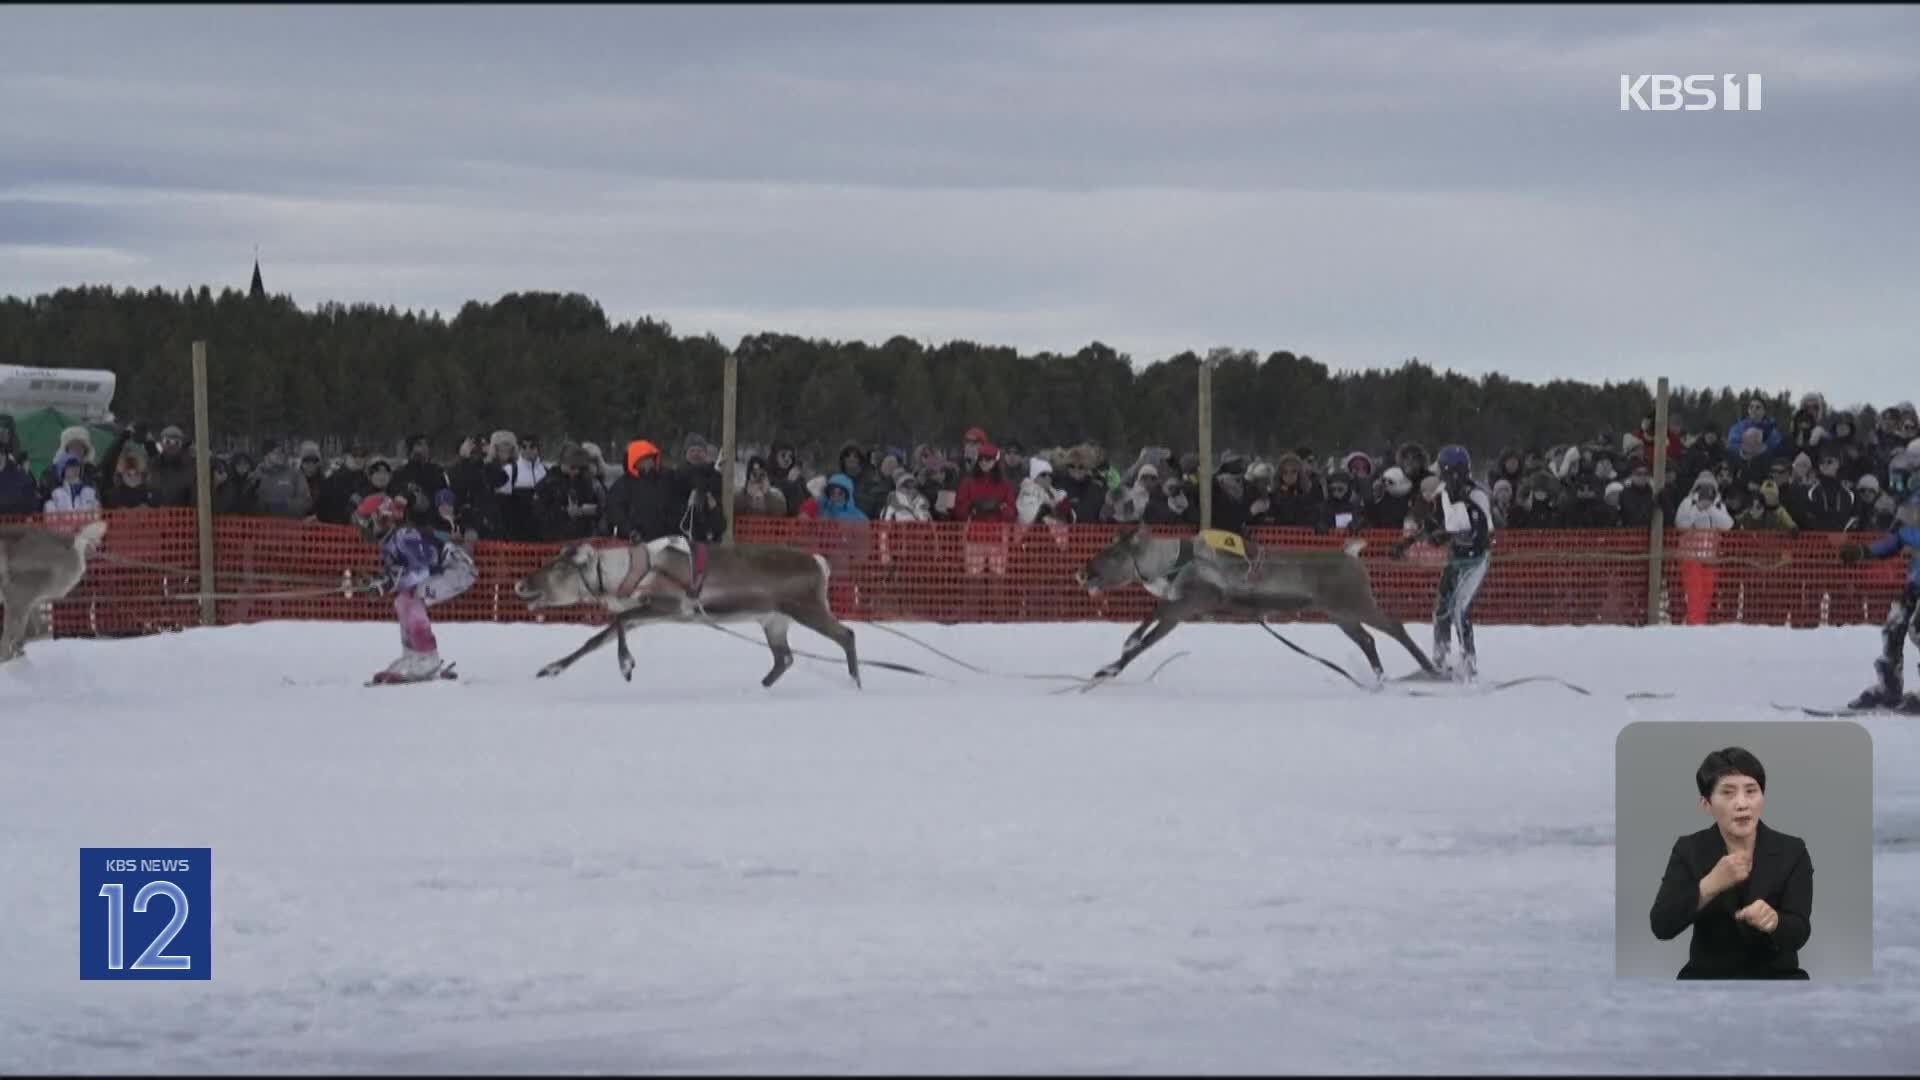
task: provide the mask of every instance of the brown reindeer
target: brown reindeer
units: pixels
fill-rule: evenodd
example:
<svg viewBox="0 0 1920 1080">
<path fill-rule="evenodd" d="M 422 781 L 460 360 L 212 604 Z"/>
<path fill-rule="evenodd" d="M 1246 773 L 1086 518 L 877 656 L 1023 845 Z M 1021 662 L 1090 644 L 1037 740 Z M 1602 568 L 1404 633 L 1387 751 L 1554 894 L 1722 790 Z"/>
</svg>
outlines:
<svg viewBox="0 0 1920 1080">
<path fill-rule="evenodd" d="M 519 580 L 514 593 L 534 609 L 597 601 L 612 613 L 612 622 L 573 653 L 542 668 L 538 677 L 556 676 L 584 656 L 617 637 L 621 672 L 631 682 L 634 661 L 624 636 L 627 626 L 652 622 L 759 622 L 773 655 L 773 666 L 761 683 L 770 688 L 795 661 L 786 637 L 791 624 L 798 623 L 841 645 L 856 688 L 861 684 L 854 632 L 835 618 L 828 605 L 829 566 L 823 557 L 790 547 L 752 544 L 696 545 L 676 536 L 629 546 L 602 547 L 580 542 L 566 546 L 549 563 Z M 639 584 L 632 596 L 619 596 L 616 590 L 631 569 L 640 569 Z"/>
<path fill-rule="evenodd" d="M 1398 619 L 1380 609 L 1372 593 L 1369 575 L 1357 556 L 1366 541 L 1351 541 L 1339 552 L 1278 551 L 1261 554 L 1237 534 L 1211 532 L 1188 538 L 1156 538 L 1138 525 L 1122 529 L 1113 542 L 1075 574 L 1075 579 L 1092 594 L 1137 582 L 1158 599 L 1153 612 L 1128 638 L 1121 656 L 1094 675 L 1094 684 L 1113 677 L 1182 622 L 1219 612 L 1259 616 L 1321 609 L 1362 650 L 1378 680 L 1384 673 L 1375 644 L 1365 627 L 1377 628 L 1399 642 L 1416 660 L 1425 674 L 1437 677 L 1438 672 Z"/>
<path fill-rule="evenodd" d="M 0 664 L 22 655 L 31 616 L 39 605 L 64 598 L 84 576 L 89 553 L 100 545 L 109 525 L 103 520 L 89 523 L 73 534 L 26 526 L 0 526 L 0 607 L 4 607 L 4 621 L 0 623 Z"/>
</svg>

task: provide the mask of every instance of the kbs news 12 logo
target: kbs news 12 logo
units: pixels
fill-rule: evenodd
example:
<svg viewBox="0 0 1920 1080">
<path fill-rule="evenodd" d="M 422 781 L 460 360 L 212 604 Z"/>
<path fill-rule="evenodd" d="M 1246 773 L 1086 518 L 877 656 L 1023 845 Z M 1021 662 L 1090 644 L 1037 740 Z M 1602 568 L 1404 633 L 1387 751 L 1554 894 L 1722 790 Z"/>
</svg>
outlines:
<svg viewBox="0 0 1920 1080">
<path fill-rule="evenodd" d="M 84 980 L 211 980 L 211 848 L 81 848 L 80 853 L 80 977 Z"/>
<path fill-rule="evenodd" d="M 1763 83 L 1761 74 L 1719 75 L 1621 74 L 1619 78 L 1619 111 L 1761 111 Z"/>
</svg>

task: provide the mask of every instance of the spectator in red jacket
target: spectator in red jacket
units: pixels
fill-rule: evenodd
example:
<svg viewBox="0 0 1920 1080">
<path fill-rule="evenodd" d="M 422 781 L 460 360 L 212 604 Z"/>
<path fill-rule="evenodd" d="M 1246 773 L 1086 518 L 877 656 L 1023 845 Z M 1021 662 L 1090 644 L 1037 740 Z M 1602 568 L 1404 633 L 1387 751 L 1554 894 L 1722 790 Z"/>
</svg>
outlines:
<svg viewBox="0 0 1920 1080">
<path fill-rule="evenodd" d="M 1016 494 L 999 469 L 999 450 L 990 443 L 981 443 L 971 473 L 961 483 L 955 498 L 954 519 L 965 521 L 1000 521 L 1011 522 L 1016 520 Z"/>
</svg>

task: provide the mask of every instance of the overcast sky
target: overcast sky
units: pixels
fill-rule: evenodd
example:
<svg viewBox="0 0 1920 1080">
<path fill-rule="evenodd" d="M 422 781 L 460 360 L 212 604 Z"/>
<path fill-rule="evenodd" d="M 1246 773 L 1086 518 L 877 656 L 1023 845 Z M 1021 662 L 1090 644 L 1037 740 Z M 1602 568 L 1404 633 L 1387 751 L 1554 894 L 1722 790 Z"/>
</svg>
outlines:
<svg viewBox="0 0 1920 1080">
<path fill-rule="evenodd" d="M 524 289 L 585 292 L 620 320 L 649 315 L 729 343 L 760 329 L 877 342 L 895 334 L 1070 351 L 1098 339 L 1144 362 L 1214 346 L 1303 351 L 1339 370 L 1396 365 L 1414 354 L 1437 366 L 1530 379 L 1671 377 L 1685 385 L 1757 384 L 1879 404 L 1920 395 L 1920 11 L 1910 7 L 1504 8 L 1351 7 L 793 8 L 29 8 L 0 6 L 0 294 L 31 295 L 74 284 L 244 286 L 257 244 L 268 285 L 308 308 L 327 300 L 441 309 Z M 1763 112 L 1620 112 L 1620 73 L 1761 73 Z"/>
</svg>

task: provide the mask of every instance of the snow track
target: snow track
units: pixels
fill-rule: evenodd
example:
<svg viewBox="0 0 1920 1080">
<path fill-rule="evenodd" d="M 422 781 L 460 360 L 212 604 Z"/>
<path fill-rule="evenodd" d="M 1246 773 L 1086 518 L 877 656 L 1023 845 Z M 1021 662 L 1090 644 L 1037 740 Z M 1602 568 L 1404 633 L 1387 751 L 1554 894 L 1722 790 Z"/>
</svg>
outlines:
<svg viewBox="0 0 1920 1080">
<path fill-rule="evenodd" d="M 1844 700 L 1870 681 L 1876 630 L 1480 628 L 1483 679 L 1554 673 L 1594 693 L 1541 683 L 1462 699 L 1363 693 L 1248 627 L 1186 626 L 1098 695 L 1049 695 L 1050 684 L 982 678 L 857 624 L 862 652 L 954 678 L 950 685 L 870 669 L 860 693 L 833 667 L 806 661 L 766 692 L 766 652 L 691 626 L 637 631 L 635 682 L 622 683 L 610 651 L 551 681 L 532 673 L 583 640 L 584 628 L 441 625 L 442 654 L 460 663 L 461 680 L 389 692 L 360 686 L 398 647 L 392 627 L 380 625 L 275 624 L 121 641 L 42 642 L 0 673 L 0 1071 L 1013 1071 L 1914 1071 L 1920 1056 L 1920 720 L 1864 718 L 1875 745 L 1875 979 L 1733 988 L 1614 978 L 1613 753 L 1619 729 L 1636 720 L 1782 720 L 1769 700 Z M 78 980 L 77 849 L 104 845 L 212 847 L 215 971 L 212 982 L 126 986 Z M 1118 654 L 1127 626 L 910 627 L 932 644 L 995 671 L 1089 673 Z M 1352 669 L 1358 653 L 1330 626 L 1288 626 L 1288 636 Z M 1177 649 L 1193 653 L 1143 686 L 1144 674 Z"/>
</svg>

